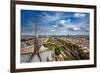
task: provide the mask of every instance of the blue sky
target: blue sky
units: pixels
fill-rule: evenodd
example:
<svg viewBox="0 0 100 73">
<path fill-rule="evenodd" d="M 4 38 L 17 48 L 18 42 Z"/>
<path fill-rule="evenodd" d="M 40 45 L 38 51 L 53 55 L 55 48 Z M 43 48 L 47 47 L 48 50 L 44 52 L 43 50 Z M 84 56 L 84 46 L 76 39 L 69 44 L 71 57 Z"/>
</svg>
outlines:
<svg viewBox="0 0 100 73">
<path fill-rule="evenodd" d="M 90 24 L 89 20 L 90 18 L 88 17 L 90 17 L 89 13 L 75 12 L 64 12 L 48 11 L 44 11 L 28 10 L 21 10 L 21 35 L 34 35 L 35 25 L 37 25 L 37 29 L 39 30 L 37 30 L 39 35 L 66 35 L 68 34 L 75 35 L 79 34 L 77 35 L 85 35 L 83 34 L 89 35 L 89 22 Z"/>
</svg>

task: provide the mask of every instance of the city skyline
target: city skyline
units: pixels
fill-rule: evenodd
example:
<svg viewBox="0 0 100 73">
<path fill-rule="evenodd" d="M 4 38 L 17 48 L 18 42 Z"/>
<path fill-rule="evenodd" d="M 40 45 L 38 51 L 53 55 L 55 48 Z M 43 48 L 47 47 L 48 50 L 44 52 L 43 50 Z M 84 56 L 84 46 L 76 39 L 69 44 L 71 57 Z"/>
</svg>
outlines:
<svg viewBox="0 0 100 73">
<path fill-rule="evenodd" d="M 89 35 L 89 17 L 90 17 L 89 13 L 75 12 L 64 12 L 48 11 L 44 11 L 28 10 L 21 10 L 21 35 L 34 35 L 35 31 L 35 25 L 37 25 L 37 31 L 39 35 L 66 35 L 68 34 L 75 35 L 79 34 L 77 35 Z"/>
</svg>

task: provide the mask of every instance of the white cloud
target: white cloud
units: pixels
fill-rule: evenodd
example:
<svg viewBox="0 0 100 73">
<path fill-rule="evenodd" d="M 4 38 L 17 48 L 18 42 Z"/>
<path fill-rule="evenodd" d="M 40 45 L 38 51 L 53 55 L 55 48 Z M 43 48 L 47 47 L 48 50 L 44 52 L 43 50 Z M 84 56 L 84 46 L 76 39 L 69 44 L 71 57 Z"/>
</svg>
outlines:
<svg viewBox="0 0 100 73">
<path fill-rule="evenodd" d="M 64 24 L 65 26 L 66 20 L 60 20 L 60 22 L 63 26 Z"/>
<path fill-rule="evenodd" d="M 47 14 L 49 13 L 41 12 L 42 16 L 42 17 L 45 23 L 46 22 L 54 21 L 58 19 L 59 19 L 61 14 L 60 13 L 56 13 L 53 15 Z"/>
<path fill-rule="evenodd" d="M 80 26 L 76 26 L 75 25 L 74 30 L 80 30 Z"/>
<path fill-rule="evenodd" d="M 75 30 L 79 30 L 80 29 L 76 27 L 72 28 Z"/>
<path fill-rule="evenodd" d="M 71 31 L 80 31 L 81 30 L 81 26 L 79 25 L 70 25 L 72 26 L 68 26 L 67 29 Z"/>
<path fill-rule="evenodd" d="M 69 24 L 71 21 L 71 19 L 66 19 L 68 20 L 63 19 L 65 20 L 60 20 L 60 23 L 63 25 Z"/>
<path fill-rule="evenodd" d="M 64 32 L 68 32 L 65 30 L 61 31 Z"/>
<path fill-rule="evenodd" d="M 78 18 L 81 17 L 85 17 L 87 15 L 83 13 L 76 13 L 75 12 L 74 17 Z"/>
<path fill-rule="evenodd" d="M 56 30 L 53 29 L 50 31 L 54 32 Z"/>
<path fill-rule="evenodd" d="M 52 27 L 57 28 L 55 27 L 59 27 L 56 25 L 52 25 Z"/>
</svg>

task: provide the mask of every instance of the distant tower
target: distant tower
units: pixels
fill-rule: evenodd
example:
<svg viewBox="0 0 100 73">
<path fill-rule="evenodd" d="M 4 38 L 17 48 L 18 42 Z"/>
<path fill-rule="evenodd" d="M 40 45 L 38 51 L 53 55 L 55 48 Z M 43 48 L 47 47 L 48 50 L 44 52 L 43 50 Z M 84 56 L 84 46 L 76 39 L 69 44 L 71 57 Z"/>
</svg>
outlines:
<svg viewBox="0 0 100 73">
<path fill-rule="evenodd" d="M 67 36 L 69 37 L 71 35 L 68 34 Z"/>
</svg>

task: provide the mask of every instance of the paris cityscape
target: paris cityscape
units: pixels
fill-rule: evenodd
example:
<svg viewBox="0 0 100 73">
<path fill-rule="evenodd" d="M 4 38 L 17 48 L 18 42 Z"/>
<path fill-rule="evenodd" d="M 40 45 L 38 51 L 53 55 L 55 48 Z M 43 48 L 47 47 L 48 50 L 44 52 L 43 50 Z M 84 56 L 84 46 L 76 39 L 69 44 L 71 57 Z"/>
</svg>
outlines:
<svg viewBox="0 0 100 73">
<path fill-rule="evenodd" d="M 21 10 L 21 55 L 21 63 L 38 62 L 47 62 L 62 61 L 66 61 L 83 60 L 88 60 L 89 58 L 89 52 L 90 54 L 89 47 L 89 13 L 71 12 L 65 12 L 47 11 L 43 11 L 25 10 Z"/>
</svg>

